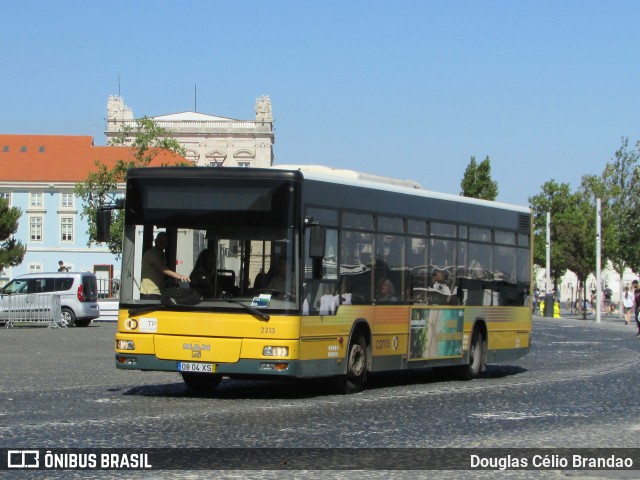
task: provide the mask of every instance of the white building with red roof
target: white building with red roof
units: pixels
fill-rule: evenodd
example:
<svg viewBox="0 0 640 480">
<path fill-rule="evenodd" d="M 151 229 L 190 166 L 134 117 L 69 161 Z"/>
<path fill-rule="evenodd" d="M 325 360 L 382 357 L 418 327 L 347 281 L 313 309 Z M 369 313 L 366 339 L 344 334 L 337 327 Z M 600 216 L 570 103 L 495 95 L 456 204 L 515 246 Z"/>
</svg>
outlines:
<svg viewBox="0 0 640 480">
<path fill-rule="evenodd" d="M 133 152 L 127 147 L 94 146 L 92 136 L 37 135 L 22 135 L 0 134 L 0 195 L 8 199 L 11 206 L 20 208 L 22 212 L 16 236 L 28 249 L 21 265 L 4 269 L 0 275 L 0 283 L 4 283 L 18 274 L 57 271 L 60 259 L 72 271 L 93 271 L 101 278 L 119 278 L 119 263 L 104 245 L 88 245 L 87 220 L 80 217 L 81 208 L 80 199 L 73 194 L 75 185 L 86 180 L 89 172 L 97 170 L 96 160 L 108 166 L 119 160 L 130 160 Z M 152 161 L 152 165 L 170 164 L 185 160 L 168 152 L 164 152 Z"/>
</svg>

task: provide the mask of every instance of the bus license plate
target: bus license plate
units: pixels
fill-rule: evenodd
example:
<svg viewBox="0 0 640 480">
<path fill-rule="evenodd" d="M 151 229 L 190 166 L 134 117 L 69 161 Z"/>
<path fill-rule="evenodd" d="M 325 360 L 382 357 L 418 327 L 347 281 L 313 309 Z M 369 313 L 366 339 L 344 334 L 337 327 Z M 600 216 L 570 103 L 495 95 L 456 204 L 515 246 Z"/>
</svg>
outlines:
<svg viewBox="0 0 640 480">
<path fill-rule="evenodd" d="M 213 373 L 216 371 L 215 365 L 211 364 L 204 363 L 182 362 L 178 362 L 178 371 L 183 372 Z"/>
</svg>

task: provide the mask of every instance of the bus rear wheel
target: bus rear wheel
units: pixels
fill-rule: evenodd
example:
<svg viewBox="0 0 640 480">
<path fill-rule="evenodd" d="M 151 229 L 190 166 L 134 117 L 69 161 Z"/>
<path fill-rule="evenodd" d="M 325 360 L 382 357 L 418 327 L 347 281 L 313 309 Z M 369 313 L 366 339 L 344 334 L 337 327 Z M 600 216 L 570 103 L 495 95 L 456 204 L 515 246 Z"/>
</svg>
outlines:
<svg viewBox="0 0 640 480">
<path fill-rule="evenodd" d="M 473 330 L 469 354 L 469 360 L 467 364 L 457 367 L 457 373 L 460 378 L 466 380 L 477 379 L 485 367 L 486 355 L 486 340 L 481 330 L 477 328 Z"/>
<path fill-rule="evenodd" d="M 338 376 L 334 378 L 334 386 L 339 393 L 346 394 L 356 393 L 362 390 L 367 378 L 367 373 L 369 361 L 368 356 L 368 350 L 366 341 L 363 335 L 359 335 L 350 342 L 347 358 L 347 371 L 346 375 Z"/>
<path fill-rule="evenodd" d="M 182 372 L 181 373 L 183 380 L 189 389 L 202 393 L 209 393 L 215 390 L 222 379 L 222 375 L 215 375 L 204 373 Z"/>
</svg>

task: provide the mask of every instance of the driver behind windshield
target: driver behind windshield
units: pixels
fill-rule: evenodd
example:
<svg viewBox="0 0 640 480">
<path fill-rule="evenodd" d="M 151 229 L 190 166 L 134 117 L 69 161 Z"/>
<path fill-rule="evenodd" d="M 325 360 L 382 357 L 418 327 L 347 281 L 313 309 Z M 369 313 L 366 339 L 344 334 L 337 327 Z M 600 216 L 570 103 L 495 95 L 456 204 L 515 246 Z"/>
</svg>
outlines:
<svg viewBox="0 0 640 480">
<path fill-rule="evenodd" d="M 164 277 L 168 276 L 181 282 L 189 282 L 190 278 L 185 275 L 182 275 L 170 269 L 166 266 L 165 255 L 165 250 L 168 244 L 168 238 L 166 232 L 159 232 L 155 238 L 154 247 L 148 249 L 144 254 L 142 259 L 141 274 L 142 279 L 141 284 L 141 299 L 156 300 L 161 300 L 161 289 L 164 283 Z"/>
</svg>

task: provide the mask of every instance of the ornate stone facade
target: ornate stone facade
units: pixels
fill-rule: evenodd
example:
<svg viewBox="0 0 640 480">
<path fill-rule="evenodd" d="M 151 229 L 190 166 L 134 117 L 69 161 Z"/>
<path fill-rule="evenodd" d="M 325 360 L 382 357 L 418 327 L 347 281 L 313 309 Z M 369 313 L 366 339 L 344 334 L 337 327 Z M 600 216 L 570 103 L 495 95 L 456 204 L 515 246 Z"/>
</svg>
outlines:
<svg viewBox="0 0 640 480">
<path fill-rule="evenodd" d="M 169 131 L 183 145 L 187 152 L 187 159 L 199 166 L 268 167 L 273 164 L 273 145 L 275 140 L 271 102 L 269 96 L 261 96 L 256 101 L 255 108 L 256 116 L 255 120 L 240 120 L 210 115 L 192 111 L 151 117 L 158 125 Z M 116 136 L 122 129 L 124 125 L 133 125 L 135 121 L 132 109 L 126 106 L 121 96 L 109 96 L 107 108 L 107 125 L 105 133 L 108 140 Z"/>
</svg>

